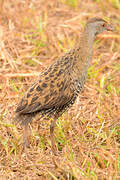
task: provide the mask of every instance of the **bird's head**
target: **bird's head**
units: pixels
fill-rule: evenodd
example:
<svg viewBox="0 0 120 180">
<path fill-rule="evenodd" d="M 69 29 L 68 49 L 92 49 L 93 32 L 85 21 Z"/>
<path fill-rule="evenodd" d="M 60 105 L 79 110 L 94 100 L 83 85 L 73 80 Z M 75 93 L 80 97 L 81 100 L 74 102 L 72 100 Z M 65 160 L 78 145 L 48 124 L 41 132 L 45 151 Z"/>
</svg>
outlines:
<svg viewBox="0 0 120 180">
<path fill-rule="evenodd" d="M 104 20 L 100 18 L 92 18 L 88 20 L 86 26 L 85 30 L 87 28 L 91 35 L 95 36 L 105 31 L 113 31 L 116 29 L 113 27 L 114 26 L 110 24 Z"/>
</svg>

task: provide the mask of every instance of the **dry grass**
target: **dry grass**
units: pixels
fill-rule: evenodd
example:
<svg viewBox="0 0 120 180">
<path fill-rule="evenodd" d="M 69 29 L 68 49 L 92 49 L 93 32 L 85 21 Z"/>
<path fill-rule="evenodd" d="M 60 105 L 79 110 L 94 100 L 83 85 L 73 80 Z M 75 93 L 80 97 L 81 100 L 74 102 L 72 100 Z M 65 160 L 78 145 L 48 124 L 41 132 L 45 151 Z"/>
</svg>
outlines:
<svg viewBox="0 0 120 180">
<path fill-rule="evenodd" d="M 96 0 L 83 1 L 77 0 L 55 0 L 47 1 L 41 0 L 37 1 L 23 0 L 1 0 L 0 3 L 0 179 L 23 179 L 34 180 L 41 179 L 46 180 L 50 179 L 73 180 L 91 179 L 95 180 L 102 179 L 112 179 L 116 180 L 120 179 L 120 45 L 120 2 L 117 0 L 108 0 L 104 1 Z M 15 126 L 12 122 L 14 115 L 14 111 L 19 100 L 29 86 L 39 74 L 42 70 L 68 49 L 72 47 L 78 38 L 87 18 L 97 16 L 95 15 L 111 20 L 116 26 L 118 33 L 101 35 L 96 41 L 94 45 L 94 53 L 91 67 L 89 69 L 87 81 L 84 90 L 80 95 L 75 105 L 58 120 L 56 130 L 56 144 L 61 154 L 55 160 L 58 165 L 56 169 L 52 158 L 49 134 L 49 126 L 50 122 L 43 120 L 39 120 L 35 119 L 31 125 L 30 146 L 27 156 L 22 146 L 23 138 L 23 134 L 22 129 L 19 125 Z"/>
</svg>

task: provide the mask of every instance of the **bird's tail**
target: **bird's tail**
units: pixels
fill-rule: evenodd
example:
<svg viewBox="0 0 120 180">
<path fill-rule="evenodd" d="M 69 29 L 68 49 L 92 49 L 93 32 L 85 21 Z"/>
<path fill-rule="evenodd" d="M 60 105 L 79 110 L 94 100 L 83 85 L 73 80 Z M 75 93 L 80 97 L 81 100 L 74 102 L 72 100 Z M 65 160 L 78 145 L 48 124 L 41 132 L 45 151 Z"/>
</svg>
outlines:
<svg viewBox="0 0 120 180">
<path fill-rule="evenodd" d="M 19 123 L 24 126 L 31 122 L 33 118 L 33 115 L 31 114 L 18 114 L 20 113 L 16 114 L 13 121 L 17 123 Z"/>
</svg>

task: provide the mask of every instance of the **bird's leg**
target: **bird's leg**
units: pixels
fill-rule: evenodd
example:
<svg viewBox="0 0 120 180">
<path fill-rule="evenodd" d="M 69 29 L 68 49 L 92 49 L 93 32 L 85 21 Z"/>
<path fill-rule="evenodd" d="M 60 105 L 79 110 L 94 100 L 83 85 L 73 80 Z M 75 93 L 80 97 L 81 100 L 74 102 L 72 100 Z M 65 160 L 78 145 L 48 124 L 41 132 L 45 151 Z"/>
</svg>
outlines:
<svg viewBox="0 0 120 180">
<path fill-rule="evenodd" d="M 28 142 L 29 131 L 29 127 L 28 124 L 24 126 L 24 144 L 25 148 L 28 148 L 29 147 Z"/>
<path fill-rule="evenodd" d="M 56 155 L 56 151 L 55 142 L 54 132 L 54 128 L 56 123 L 57 118 L 55 118 L 51 123 L 50 128 L 50 132 L 51 146 L 52 152 L 55 156 Z"/>
</svg>

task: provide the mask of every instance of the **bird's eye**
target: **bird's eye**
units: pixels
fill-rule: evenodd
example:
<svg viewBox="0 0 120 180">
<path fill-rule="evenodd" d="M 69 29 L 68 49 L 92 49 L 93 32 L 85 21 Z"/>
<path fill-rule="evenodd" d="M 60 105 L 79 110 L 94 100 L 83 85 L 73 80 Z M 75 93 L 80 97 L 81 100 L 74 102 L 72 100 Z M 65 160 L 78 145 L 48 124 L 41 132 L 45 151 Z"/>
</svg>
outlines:
<svg viewBox="0 0 120 180">
<path fill-rule="evenodd" d="M 105 27 L 106 26 L 105 22 L 103 25 L 102 23 L 102 27 Z"/>
</svg>

